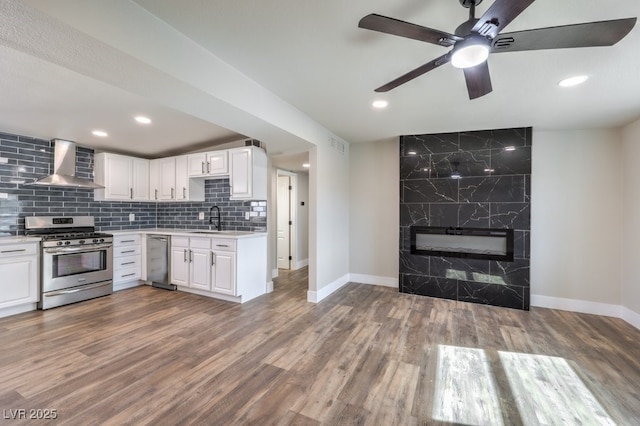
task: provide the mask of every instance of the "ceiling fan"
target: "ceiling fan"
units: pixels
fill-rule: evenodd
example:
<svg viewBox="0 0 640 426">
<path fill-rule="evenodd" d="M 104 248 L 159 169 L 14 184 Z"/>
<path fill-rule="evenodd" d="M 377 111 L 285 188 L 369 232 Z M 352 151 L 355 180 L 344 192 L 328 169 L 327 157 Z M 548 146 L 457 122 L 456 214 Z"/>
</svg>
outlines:
<svg viewBox="0 0 640 426">
<path fill-rule="evenodd" d="M 489 54 L 494 53 L 565 48 L 604 46 L 614 45 L 628 34 L 635 25 L 637 18 L 629 18 L 544 28 L 499 34 L 505 27 L 536 0 L 496 0 L 480 18 L 475 18 L 475 9 L 483 0 L 458 0 L 462 6 L 469 9 L 469 19 L 458 26 L 453 34 L 376 14 L 370 14 L 361 19 L 358 27 L 426 42 L 446 47 L 453 47 L 449 52 L 423 65 L 376 89 L 375 92 L 386 92 L 449 62 L 455 67 L 463 69 L 469 97 L 473 99 L 486 95 L 492 91 L 492 87 L 487 60 Z"/>
</svg>

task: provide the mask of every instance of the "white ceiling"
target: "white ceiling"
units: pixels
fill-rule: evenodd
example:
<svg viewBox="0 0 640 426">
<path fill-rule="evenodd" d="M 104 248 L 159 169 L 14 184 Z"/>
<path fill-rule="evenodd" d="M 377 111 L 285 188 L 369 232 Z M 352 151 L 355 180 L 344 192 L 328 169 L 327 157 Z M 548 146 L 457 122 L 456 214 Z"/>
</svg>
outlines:
<svg viewBox="0 0 640 426">
<path fill-rule="evenodd" d="M 357 22 L 368 13 L 378 13 L 452 33 L 468 14 L 457 0 L 350 1 L 250 0 L 146 0 L 105 2 L 98 0 L 3 0 L 0 9 L 3 26 L 0 30 L 0 131 L 51 139 L 58 136 L 90 146 L 150 157 L 182 152 L 247 136 L 261 138 L 269 147 L 277 145 L 280 132 L 263 132 L 255 113 L 223 118 L 212 99 L 205 99 L 190 79 L 179 81 L 168 73 L 172 63 L 198 71 L 197 53 L 205 61 L 217 57 L 319 125 L 348 142 L 359 143 L 394 138 L 398 135 L 523 126 L 535 126 L 543 129 L 617 127 L 640 117 L 640 56 L 635 53 L 640 45 L 640 25 L 614 47 L 494 54 L 489 60 L 494 92 L 470 102 L 461 71 L 445 65 L 384 95 L 374 94 L 373 89 L 446 52 L 442 47 L 360 29 Z M 507 32 L 541 27 L 640 16 L 640 3 L 636 0 L 537 0 L 507 28 Z M 131 28 L 159 33 L 156 44 L 163 55 L 163 67 L 152 67 L 131 52 L 143 45 Z M 588 74 L 591 78 L 581 88 L 559 89 L 556 81 L 573 74 Z M 185 36 L 200 46 L 187 52 L 166 41 L 169 32 Z M 138 113 L 153 117 L 153 125 L 142 128 L 131 119 Z M 292 143 L 279 146 L 279 152 L 305 151 L 310 145 Z M 373 110 L 369 104 L 376 98 L 388 99 L 390 106 L 384 111 Z M 89 133 L 98 127 L 110 133 L 109 139 L 99 139 Z M 477 8 L 480 15 L 493 1 L 486 0 Z M 119 32 L 128 43 L 118 44 L 115 35 Z M 87 56 L 87 66 L 71 65 L 79 63 Z M 48 48 L 41 40 L 49 40 L 54 47 Z M 279 117 L 268 118 L 276 125 Z"/>
</svg>

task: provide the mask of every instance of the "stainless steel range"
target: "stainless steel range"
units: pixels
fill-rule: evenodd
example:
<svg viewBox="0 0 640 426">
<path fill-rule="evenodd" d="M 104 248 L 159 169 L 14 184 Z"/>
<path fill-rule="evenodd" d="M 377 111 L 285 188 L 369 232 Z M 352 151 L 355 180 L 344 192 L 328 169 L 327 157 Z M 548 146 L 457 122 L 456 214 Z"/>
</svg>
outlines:
<svg viewBox="0 0 640 426">
<path fill-rule="evenodd" d="M 41 293 L 38 309 L 46 309 L 107 295 L 113 293 L 113 235 L 95 231 L 95 222 L 92 216 L 67 216 L 63 217 L 47 216 L 25 217 L 26 234 L 42 238 L 41 251 Z"/>
</svg>

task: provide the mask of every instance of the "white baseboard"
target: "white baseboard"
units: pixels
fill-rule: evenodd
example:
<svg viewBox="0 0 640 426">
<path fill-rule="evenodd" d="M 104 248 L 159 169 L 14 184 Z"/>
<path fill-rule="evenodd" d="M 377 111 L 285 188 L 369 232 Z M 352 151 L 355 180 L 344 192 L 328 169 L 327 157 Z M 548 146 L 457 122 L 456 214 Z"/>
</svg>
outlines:
<svg viewBox="0 0 640 426">
<path fill-rule="evenodd" d="M 345 275 L 316 291 L 307 291 L 307 302 L 317 303 L 325 298 L 345 285 L 349 282 L 349 274 L 345 274 Z"/>
<path fill-rule="evenodd" d="M 304 260 L 296 261 L 294 266 L 294 270 L 297 270 L 303 268 L 303 267 L 308 266 L 309 260 L 307 259 L 302 259 Z"/>
<path fill-rule="evenodd" d="M 15 315 L 26 312 L 37 310 L 37 303 L 27 303 L 25 304 L 19 305 L 0 309 L 0 318 Z"/>
<path fill-rule="evenodd" d="M 273 269 L 271 275 L 272 275 L 272 279 L 275 278 L 277 278 L 279 276 L 279 272 L 277 268 L 275 269 Z"/>
<path fill-rule="evenodd" d="M 144 284 L 137 280 L 135 281 L 126 282 L 118 283 L 113 285 L 113 291 L 118 291 L 135 287 L 139 286 Z"/>
<path fill-rule="evenodd" d="M 621 306 L 617 305 L 594 302 L 575 299 L 570 299 L 531 294 L 531 305 L 534 306 L 576 312 L 599 315 L 621 318 Z"/>
<path fill-rule="evenodd" d="M 266 285 L 266 293 L 270 293 L 274 291 L 274 285 L 273 281 L 268 281 Z"/>
<path fill-rule="evenodd" d="M 398 288 L 399 282 L 397 277 L 389 277 L 377 276 L 362 274 L 357 274 L 351 273 L 349 281 L 358 283 L 383 286 L 387 287 Z"/>
<path fill-rule="evenodd" d="M 628 308 L 623 306 L 621 309 L 621 318 L 638 329 L 640 329 L 640 314 Z"/>
</svg>

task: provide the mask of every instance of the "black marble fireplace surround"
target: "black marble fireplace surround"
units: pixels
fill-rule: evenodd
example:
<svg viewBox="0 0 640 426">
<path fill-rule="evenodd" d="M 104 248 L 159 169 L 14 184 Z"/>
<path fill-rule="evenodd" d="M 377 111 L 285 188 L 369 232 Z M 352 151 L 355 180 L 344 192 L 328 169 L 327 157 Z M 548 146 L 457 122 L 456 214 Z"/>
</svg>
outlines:
<svg viewBox="0 0 640 426">
<path fill-rule="evenodd" d="M 529 310 L 530 194 L 531 172 L 531 128 L 504 129 L 437 134 L 402 136 L 400 142 L 400 265 L 399 277 L 400 292 L 525 310 Z M 465 258 L 449 256 L 431 256 L 411 253 L 411 227 L 480 228 L 513 229 L 513 261 Z"/>
</svg>

